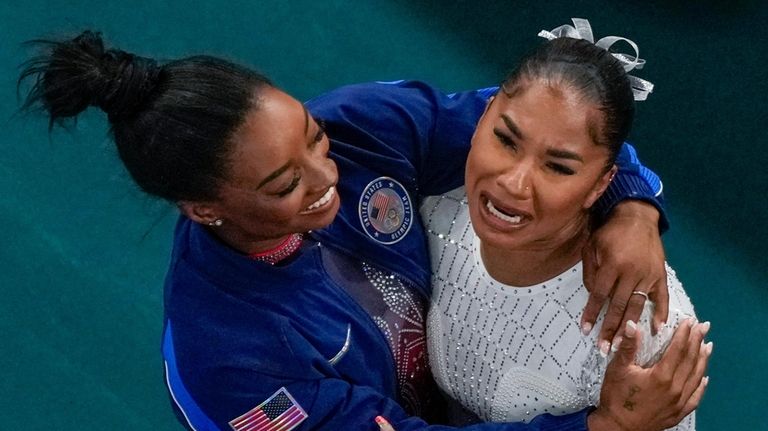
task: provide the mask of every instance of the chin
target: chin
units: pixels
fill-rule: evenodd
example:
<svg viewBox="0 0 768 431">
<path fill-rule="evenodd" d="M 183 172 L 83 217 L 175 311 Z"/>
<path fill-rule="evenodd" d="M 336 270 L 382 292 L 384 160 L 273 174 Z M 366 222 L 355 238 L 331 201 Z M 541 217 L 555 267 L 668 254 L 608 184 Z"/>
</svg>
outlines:
<svg viewBox="0 0 768 431">
<path fill-rule="evenodd" d="M 335 219 L 337 215 L 340 208 L 340 200 L 337 198 L 330 202 L 326 210 L 321 213 L 308 215 L 313 218 L 313 219 L 309 226 L 306 230 L 316 230 L 323 229 L 331 225 Z"/>
<path fill-rule="evenodd" d="M 511 251 L 522 248 L 524 245 L 524 239 L 517 235 L 504 232 L 500 232 L 490 229 L 486 226 L 482 226 L 478 229 L 477 227 L 475 230 L 476 235 L 485 246 L 497 249 L 502 249 Z"/>
</svg>

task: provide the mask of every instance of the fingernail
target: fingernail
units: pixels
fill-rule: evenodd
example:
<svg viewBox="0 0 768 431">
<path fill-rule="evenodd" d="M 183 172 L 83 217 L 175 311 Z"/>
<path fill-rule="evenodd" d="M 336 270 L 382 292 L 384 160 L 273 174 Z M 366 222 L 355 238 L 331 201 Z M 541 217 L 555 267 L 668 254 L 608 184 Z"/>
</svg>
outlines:
<svg viewBox="0 0 768 431">
<path fill-rule="evenodd" d="M 687 320 L 687 324 L 689 328 L 691 328 L 695 325 L 696 321 L 696 319 L 692 318 L 688 318 Z"/>
<path fill-rule="evenodd" d="M 610 343 L 606 340 L 602 340 L 599 344 L 599 348 L 600 354 L 602 358 L 606 358 L 608 354 L 610 347 Z"/>
<path fill-rule="evenodd" d="M 611 350 L 612 352 L 616 352 L 618 349 L 622 341 L 622 336 L 616 336 L 611 344 Z"/>
<path fill-rule="evenodd" d="M 375 419 L 375 421 L 379 427 L 382 431 L 395 431 L 391 424 L 383 417 L 378 415 Z"/>
<path fill-rule="evenodd" d="M 628 320 L 626 323 L 625 331 L 625 335 L 630 338 L 632 338 L 636 335 L 637 327 L 636 323 L 632 320 Z"/>
<path fill-rule="evenodd" d="M 708 321 L 701 324 L 701 328 L 702 334 L 706 335 L 710 329 L 711 323 Z"/>
<path fill-rule="evenodd" d="M 711 355 L 713 348 L 713 342 L 711 341 L 706 344 L 705 345 L 706 352 L 707 356 Z"/>
<path fill-rule="evenodd" d="M 705 386 L 707 386 L 709 382 L 709 376 L 704 376 L 706 377 L 703 377 L 702 381 Z"/>
<path fill-rule="evenodd" d="M 593 327 L 593 325 L 592 324 L 588 322 L 584 322 L 581 327 L 581 331 L 584 336 L 588 336 L 590 333 Z"/>
<path fill-rule="evenodd" d="M 655 320 L 654 319 L 653 324 L 654 335 L 660 332 L 662 329 L 665 323 L 661 320 Z"/>
</svg>

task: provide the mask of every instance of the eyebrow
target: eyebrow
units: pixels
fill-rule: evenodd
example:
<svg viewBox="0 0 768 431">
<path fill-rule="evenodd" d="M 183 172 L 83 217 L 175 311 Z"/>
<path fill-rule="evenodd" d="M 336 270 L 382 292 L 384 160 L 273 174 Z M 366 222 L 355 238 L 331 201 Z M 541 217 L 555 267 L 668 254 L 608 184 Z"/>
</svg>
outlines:
<svg viewBox="0 0 768 431">
<path fill-rule="evenodd" d="M 284 173 L 290 166 L 290 162 L 289 162 L 279 168 L 264 179 L 259 184 L 256 189 L 257 190 L 278 177 Z M 305 106 L 302 103 L 302 108 L 304 113 L 305 119 L 305 123 L 304 132 L 305 136 L 308 132 L 309 126 L 309 120 L 310 116 Z"/>
<path fill-rule="evenodd" d="M 275 179 L 284 173 L 290 166 L 290 162 L 286 163 L 286 164 L 279 168 L 268 176 L 263 180 L 262 180 L 256 188 L 257 191 L 259 189 L 271 181 Z"/>
<path fill-rule="evenodd" d="M 523 140 L 525 139 L 523 134 L 519 128 L 511 118 L 506 114 L 501 114 L 501 118 L 510 131 L 519 139 Z"/>
<path fill-rule="evenodd" d="M 583 159 L 577 154 L 569 151 L 552 148 L 548 148 L 546 151 L 547 155 L 558 158 L 568 159 L 578 161 L 583 163 Z"/>
</svg>

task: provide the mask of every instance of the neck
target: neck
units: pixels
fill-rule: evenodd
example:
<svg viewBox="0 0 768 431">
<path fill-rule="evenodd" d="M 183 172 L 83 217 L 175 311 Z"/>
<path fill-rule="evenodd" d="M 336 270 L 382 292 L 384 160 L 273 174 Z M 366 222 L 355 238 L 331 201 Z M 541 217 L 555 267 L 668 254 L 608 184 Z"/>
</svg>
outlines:
<svg viewBox="0 0 768 431">
<path fill-rule="evenodd" d="M 212 228 L 210 230 L 213 234 L 223 242 L 232 248 L 244 254 L 249 255 L 255 254 L 274 249 L 284 242 L 291 234 L 282 236 L 275 238 L 267 238 L 250 236 L 237 229 L 237 231 L 225 225 L 220 227 Z"/>
<path fill-rule="evenodd" d="M 562 273 L 580 261 L 582 250 L 588 240 L 588 230 L 582 227 L 572 235 L 558 241 L 538 244 L 529 247 L 511 250 L 493 246 L 481 241 L 480 248 L 483 263 L 491 277 L 499 282 L 507 285 L 524 287 L 541 283 L 551 279 Z"/>
</svg>

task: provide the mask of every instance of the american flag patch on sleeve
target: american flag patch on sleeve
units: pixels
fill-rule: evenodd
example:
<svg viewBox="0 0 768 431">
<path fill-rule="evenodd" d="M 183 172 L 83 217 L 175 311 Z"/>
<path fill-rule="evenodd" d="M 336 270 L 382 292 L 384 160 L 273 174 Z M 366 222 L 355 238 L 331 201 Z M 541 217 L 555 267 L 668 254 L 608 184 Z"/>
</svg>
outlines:
<svg viewBox="0 0 768 431">
<path fill-rule="evenodd" d="M 234 431 L 289 431 L 295 428 L 309 416 L 307 414 L 290 394 L 283 386 L 269 398 L 265 401 L 253 409 L 229 422 L 229 424 Z"/>
</svg>

